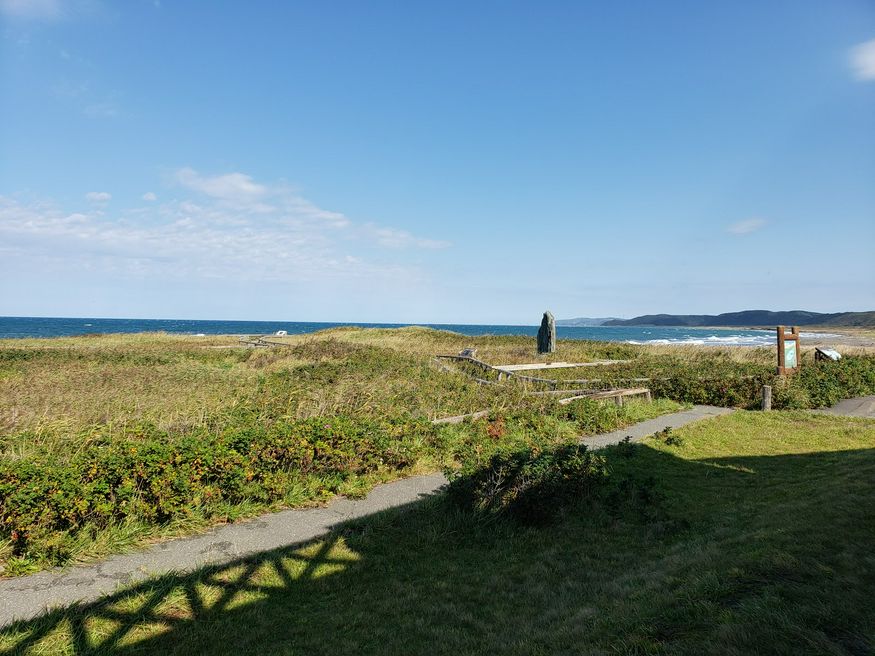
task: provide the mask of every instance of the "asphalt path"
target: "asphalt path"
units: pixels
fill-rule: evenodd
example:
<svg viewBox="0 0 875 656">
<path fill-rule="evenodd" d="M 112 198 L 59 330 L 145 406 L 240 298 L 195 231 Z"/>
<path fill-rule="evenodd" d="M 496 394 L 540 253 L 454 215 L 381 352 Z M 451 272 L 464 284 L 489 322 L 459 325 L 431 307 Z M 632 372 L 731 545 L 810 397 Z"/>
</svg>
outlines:
<svg viewBox="0 0 875 656">
<path fill-rule="evenodd" d="M 841 401 L 831 408 L 819 411 L 819 412 L 841 416 L 869 418 L 875 418 L 875 396 L 866 396 Z"/>
</svg>

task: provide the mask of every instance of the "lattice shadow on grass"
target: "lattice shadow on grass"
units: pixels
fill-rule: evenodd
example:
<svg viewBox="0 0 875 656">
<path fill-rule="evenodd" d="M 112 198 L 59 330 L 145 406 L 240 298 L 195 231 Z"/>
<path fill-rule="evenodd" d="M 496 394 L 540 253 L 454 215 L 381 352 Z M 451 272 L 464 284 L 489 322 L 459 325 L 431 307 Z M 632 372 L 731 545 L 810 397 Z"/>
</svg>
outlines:
<svg viewBox="0 0 875 656">
<path fill-rule="evenodd" d="M 787 645 L 808 644 L 807 653 L 871 653 L 875 640 L 875 560 L 871 555 L 871 529 L 875 524 L 875 448 L 686 460 L 644 445 L 609 450 L 616 484 L 598 507 L 583 505 L 548 536 L 503 522 L 479 524 L 437 502 L 413 502 L 403 512 L 388 511 L 340 525 L 325 538 L 185 574 L 167 574 L 90 604 L 55 611 L 2 630 L 8 653 L 63 654 L 203 653 L 216 654 L 302 653 L 566 653 L 623 651 L 630 635 L 669 653 L 696 653 L 719 638 L 732 653 L 779 652 Z M 672 490 L 668 506 L 646 484 L 652 477 Z"/>
<path fill-rule="evenodd" d="M 344 546 L 342 535 L 333 533 L 326 539 L 259 554 L 220 566 L 209 566 L 187 575 L 167 574 L 93 602 L 55 610 L 35 620 L 19 622 L 3 630 L 8 634 L 21 633 L 11 649 L 0 653 L 7 654 L 28 653 L 38 646 L 41 653 L 104 654 L 135 649 L 139 638 L 152 639 L 189 624 L 216 621 L 227 611 L 284 591 L 326 575 L 340 572 L 357 560 L 357 556 Z"/>
</svg>

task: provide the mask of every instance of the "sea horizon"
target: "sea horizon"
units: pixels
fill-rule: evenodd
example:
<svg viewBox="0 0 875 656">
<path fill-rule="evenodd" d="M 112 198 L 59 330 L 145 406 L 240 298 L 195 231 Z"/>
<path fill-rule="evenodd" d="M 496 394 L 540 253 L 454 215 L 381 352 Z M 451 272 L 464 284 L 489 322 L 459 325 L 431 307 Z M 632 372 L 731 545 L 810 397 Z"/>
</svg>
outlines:
<svg viewBox="0 0 875 656">
<path fill-rule="evenodd" d="M 337 327 L 394 328 L 417 326 L 450 331 L 470 336 L 495 335 L 514 335 L 535 336 L 539 325 L 511 324 L 473 324 L 394 322 L 318 322 L 271 320 L 161 319 L 80 317 L 22 317 L 2 316 L 0 320 L 0 339 L 69 337 L 99 334 L 127 334 L 153 332 L 197 336 L 220 335 L 267 335 L 285 331 L 289 334 L 306 334 Z M 557 336 L 561 339 L 594 340 L 640 344 L 675 344 L 729 346 L 768 346 L 774 344 L 774 335 L 772 330 L 717 327 L 615 326 L 591 326 L 583 327 L 557 326 Z"/>
</svg>

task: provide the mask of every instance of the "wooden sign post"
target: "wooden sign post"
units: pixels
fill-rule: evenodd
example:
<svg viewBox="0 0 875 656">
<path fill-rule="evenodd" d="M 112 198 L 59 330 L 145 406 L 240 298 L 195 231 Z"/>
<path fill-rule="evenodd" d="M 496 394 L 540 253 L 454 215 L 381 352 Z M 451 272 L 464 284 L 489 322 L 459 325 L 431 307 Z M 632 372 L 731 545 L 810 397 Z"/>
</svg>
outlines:
<svg viewBox="0 0 875 656">
<path fill-rule="evenodd" d="M 794 326 L 788 334 L 785 326 L 777 326 L 777 343 L 778 359 L 777 374 L 782 375 L 794 373 L 800 368 L 801 362 L 801 352 L 799 346 L 799 328 Z"/>
</svg>

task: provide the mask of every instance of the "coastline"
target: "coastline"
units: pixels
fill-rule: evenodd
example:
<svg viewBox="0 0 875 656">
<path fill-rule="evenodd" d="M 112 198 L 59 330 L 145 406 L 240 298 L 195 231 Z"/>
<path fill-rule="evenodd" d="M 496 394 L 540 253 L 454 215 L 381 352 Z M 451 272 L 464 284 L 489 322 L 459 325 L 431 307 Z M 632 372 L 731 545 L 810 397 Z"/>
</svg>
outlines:
<svg viewBox="0 0 875 656">
<path fill-rule="evenodd" d="M 535 337 L 537 326 L 490 324 L 415 324 L 329 323 L 285 321 L 189 320 L 164 320 L 0 317 L 0 341 L 38 339 L 154 334 L 183 335 L 196 339 L 223 337 L 235 339 L 248 335 L 276 336 L 280 330 L 290 335 L 314 334 L 328 330 L 429 328 L 470 337 L 491 336 Z M 775 342 L 775 326 L 623 326 L 561 327 L 557 329 L 559 340 L 622 343 L 645 346 L 760 347 L 773 347 Z M 831 346 L 849 348 L 875 348 L 875 330 L 855 327 L 802 326 L 802 347 Z"/>
</svg>

